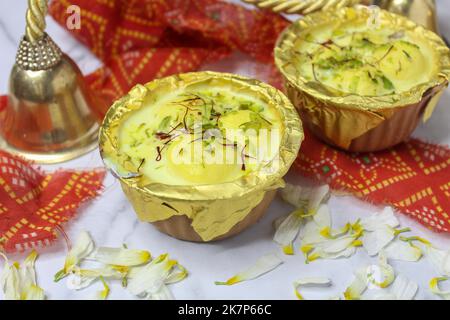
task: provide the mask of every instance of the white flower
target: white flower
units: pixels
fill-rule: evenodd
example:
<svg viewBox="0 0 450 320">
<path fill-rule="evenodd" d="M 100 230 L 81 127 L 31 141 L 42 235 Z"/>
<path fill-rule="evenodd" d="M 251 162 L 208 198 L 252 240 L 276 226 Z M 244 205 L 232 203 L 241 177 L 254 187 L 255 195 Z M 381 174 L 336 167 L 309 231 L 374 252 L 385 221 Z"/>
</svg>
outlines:
<svg viewBox="0 0 450 320">
<path fill-rule="evenodd" d="M 381 225 L 372 232 L 365 232 L 361 239 L 364 247 L 369 255 L 370 256 L 375 256 L 395 238 L 395 230 L 388 225 Z"/>
<path fill-rule="evenodd" d="M 297 210 L 288 215 L 281 223 L 278 227 L 275 233 L 273 240 L 279 244 L 283 247 L 286 254 L 293 254 L 292 247 L 291 245 L 296 238 L 299 232 L 303 219 L 303 209 L 297 209 Z"/>
<path fill-rule="evenodd" d="M 263 256 L 257 260 L 255 264 L 244 271 L 237 274 L 224 282 L 215 282 L 216 285 L 233 285 L 240 282 L 254 279 L 259 277 L 264 274 L 268 273 L 283 263 L 283 261 L 275 254 L 268 254 Z"/>
<path fill-rule="evenodd" d="M 374 231 L 380 227 L 386 225 L 391 227 L 392 228 L 399 226 L 399 222 L 394 213 L 391 207 L 385 207 L 381 213 L 371 215 L 370 217 L 361 220 L 361 224 L 364 229 L 368 231 Z"/>
<path fill-rule="evenodd" d="M 309 215 L 314 215 L 321 203 L 325 201 L 329 195 L 329 185 L 324 185 L 317 187 L 303 187 L 296 185 L 286 184 L 286 186 L 281 192 L 282 198 L 287 202 L 296 207 L 305 209 L 305 213 Z"/>
<path fill-rule="evenodd" d="M 387 245 L 384 250 L 386 254 L 389 259 L 404 261 L 415 262 L 419 260 L 422 256 L 422 250 L 411 242 L 408 242 L 399 240 L 395 240 Z"/>
<path fill-rule="evenodd" d="M 109 286 L 106 282 L 103 277 L 100 277 L 101 283 L 102 281 L 103 288 L 102 290 L 97 292 L 94 298 L 97 300 L 106 300 L 110 292 L 110 290 Z"/>
<path fill-rule="evenodd" d="M 37 258 L 37 253 L 33 250 L 27 258 L 26 258 L 22 267 L 16 262 L 11 265 L 10 266 L 5 256 L 1 255 L 5 258 L 5 266 L 0 280 L 0 284 L 4 293 L 5 300 L 45 300 L 45 295 L 43 289 L 38 286 L 37 283 L 35 269 L 35 262 Z"/>
<path fill-rule="evenodd" d="M 144 250 L 137 250 L 122 248 L 115 248 L 101 247 L 96 249 L 93 255 L 93 259 L 104 264 L 110 265 L 125 266 L 137 266 L 146 263 L 151 259 L 151 255 L 148 251 Z"/>
<path fill-rule="evenodd" d="M 367 277 L 367 268 L 365 267 L 357 270 L 354 275 L 354 278 L 351 284 L 347 288 L 344 293 L 344 298 L 347 300 L 357 300 L 361 299 L 361 295 L 366 291 L 367 287 L 368 280 Z"/>
<path fill-rule="evenodd" d="M 82 231 L 79 235 L 75 243 L 75 244 L 69 252 L 67 256 L 65 261 L 64 268 L 55 274 L 55 282 L 56 282 L 63 278 L 72 272 L 73 268 L 78 265 L 81 261 L 90 255 L 93 251 L 95 247 L 94 243 L 90 235 L 86 231 Z"/>
<path fill-rule="evenodd" d="M 391 287 L 389 292 L 376 295 L 374 299 L 377 300 L 413 300 L 416 294 L 419 286 L 402 275 L 398 275 L 395 280 Z"/>
<path fill-rule="evenodd" d="M 359 224 L 355 223 L 354 225 L 348 224 L 339 231 L 334 233 L 329 226 L 325 226 L 325 223 L 328 224 L 330 220 L 322 217 L 309 223 L 305 226 L 306 230 L 302 233 L 302 244 L 301 251 L 305 254 L 307 263 L 321 258 L 326 259 L 335 259 L 343 257 L 349 257 L 356 252 L 356 248 L 362 244 L 358 239 L 362 234 Z M 318 221 L 324 223 L 323 225 L 319 226 Z"/>
<path fill-rule="evenodd" d="M 450 291 L 444 291 L 439 288 L 439 283 L 444 281 L 448 281 L 449 279 L 449 277 L 436 277 L 438 278 L 434 278 L 430 281 L 429 286 L 432 293 L 441 297 L 446 300 L 450 300 Z"/>
<path fill-rule="evenodd" d="M 295 281 L 293 285 L 296 296 L 299 300 L 304 300 L 304 299 L 303 295 L 299 292 L 299 288 L 302 287 L 327 286 L 326 287 L 331 285 L 332 283 L 330 279 L 321 277 L 315 277 L 313 278 L 303 278 L 296 281 Z"/>
<path fill-rule="evenodd" d="M 168 254 L 163 254 L 146 265 L 144 266 L 132 269 L 129 274 L 127 288 L 132 294 L 141 297 L 148 298 L 157 293 L 160 292 L 161 288 L 165 283 L 171 272 L 178 263 L 174 260 L 170 260 Z"/>
<path fill-rule="evenodd" d="M 82 232 L 79 236 L 74 247 L 70 250 L 66 259 L 64 268 L 55 275 L 55 282 L 67 276 L 67 288 L 74 290 L 84 289 L 96 281 L 100 279 L 104 289 L 96 293 L 95 299 L 106 299 L 109 294 L 110 290 L 107 280 L 122 280 L 122 287 L 127 287 L 130 292 L 137 296 L 148 299 L 172 299 L 170 292 L 166 285 L 178 282 L 184 279 L 188 274 L 186 269 L 174 260 L 170 260 L 167 254 L 162 255 L 151 261 L 151 253 L 145 250 L 138 250 L 125 248 L 118 248 L 100 247 L 96 249 L 94 243 L 87 232 Z M 87 268 L 85 264 L 94 264 L 93 268 Z"/>
<path fill-rule="evenodd" d="M 426 248 L 426 256 L 436 268 L 440 275 L 450 276 L 450 250 L 445 251 L 436 248 L 431 245 L 427 245 Z"/>
<path fill-rule="evenodd" d="M 376 269 L 369 269 L 370 273 L 367 276 L 368 281 L 376 286 L 381 288 L 385 288 L 391 285 L 395 278 L 395 272 L 392 266 L 389 265 L 387 259 L 385 252 L 381 251 L 379 255 L 379 263 Z M 379 271 L 379 275 L 373 273 L 378 273 Z M 377 277 L 382 279 L 376 279 Z"/>
<path fill-rule="evenodd" d="M 94 282 L 99 279 L 114 279 L 118 280 L 122 279 L 125 275 L 112 267 L 108 266 L 102 268 L 90 269 L 83 269 L 75 265 L 67 278 L 67 282 L 66 282 L 68 289 L 75 290 L 80 290 L 85 288 L 89 286 Z"/>
<path fill-rule="evenodd" d="M 399 222 L 391 207 L 385 207 L 382 212 L 361 220 L 361 226 L 366 231 L 361 239 L 364 247 L 370 256 L 376 255 L 392 241 L 399 233 L 409 231 L 409 229 L 399 230 L 393 229 L 398 226 Z"/>
</svg>

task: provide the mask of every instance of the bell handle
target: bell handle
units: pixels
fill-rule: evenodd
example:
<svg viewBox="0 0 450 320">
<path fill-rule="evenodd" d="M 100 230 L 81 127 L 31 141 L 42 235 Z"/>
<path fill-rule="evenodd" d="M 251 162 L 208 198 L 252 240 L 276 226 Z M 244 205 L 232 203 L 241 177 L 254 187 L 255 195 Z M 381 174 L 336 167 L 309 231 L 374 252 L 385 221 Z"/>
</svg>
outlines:
<svg viewBox="0 0 450 320">
<path fill-rule="evenodd" d="M 46 25 L 45 17 L 46 17 L 48 9 L 48 0 L 28 0 L 28 9 L 26 15 L 26 37 L 30 42 L 34 43 L 43 37 L 45 33 Z"/>
</svg>

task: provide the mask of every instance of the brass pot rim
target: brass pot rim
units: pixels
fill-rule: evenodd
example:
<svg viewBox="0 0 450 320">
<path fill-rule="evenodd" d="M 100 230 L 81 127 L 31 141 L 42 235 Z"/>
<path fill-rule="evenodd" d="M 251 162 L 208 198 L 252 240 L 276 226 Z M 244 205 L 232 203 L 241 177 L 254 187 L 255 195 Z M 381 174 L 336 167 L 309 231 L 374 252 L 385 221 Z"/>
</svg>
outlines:
<svg viewBox="0 0 450 320">
<path fill-rule="evenodd" d="M 287 97 L 279 90 L 261 81 L 233 74 L 208 71 L 175 74 L 161 79 L 154 80 L 144 85 L 137 85 L 125 96 L 114 103 L 108 111 L 101 126 L 99 137 L 100 153 L 106 167 L 114 173 L 110 161 L 105 161 L 106 157 L 113 156 L 118 147 L 113 144 L 114 130 L 117 130 L 124 115 L 138 109 L 142 106 L 142 98 L 150 93 L 151 89 L 164 85 L 170 85 L 174 87 L 216 79 L 230 81 L 235 84 L 249 88 L 261 97 L 265 97 L 268 103 L 273 103 L 281 113 L 285 129 L 280 147 L 280 165 L 277 171 L 272 174 L 263 175 L 256 171 L 234 181 L 222 183 L 189 186 L 181 185 L 169 185 L 161 183 L 150 183 L 142 185 L 141 176 L 126 178 L 115 175 L 120 181 L 130 187 L 138 190 L 142 193 L 165 199 L 188 200 L 188 201 L 197 200 L 201 201 L 208 200 L 230 199 L 242 196 L 249 193 L 272 189 L 279 186 L 280 179 L 285 175 L 296 158 L 304 137 L 301 121 L 295 108 Z"/>
<path fill-rule="evenodd" d="M 440 71 L 435 74 L 433 78 L 426 82 L 413 87 L 406 91 L 399 93 L 380 96 L 363 96 L 355 94 L 345 94 L 333 96 L 320 91 L 310 84 L 300 75 L 288 72 L 284 69 L 288 62 L 283 55 L 292 50 L 293 42 L 288 40 L 293 38 L 299 31 L 314 27 L 321 24 L 344 19 L 347 14 L 352 11 L 359 15 L 369 12 L 366 6 L 359 5 L 354 7 L 346 7 L 338 10 L 318 12 L 308 15 L 294 22 L 285 29 L 278 38 L 274 49 L 275 63 L 278 69 L 289 83 L 299 90 L 317 99 L 340 108 L 355 110 L 355 106 L 364 110 L 383 110 L 412 105 L 418 103 L 422 100 L 425 93 L 432 89 L 447 86 L 450 75 L 450 50 L 440 36 L 406 17 L 381 9 L 379 15 L 383 24 L 388 25 L 401 26 L 416 33 L 422 34 L 422 37 L 427 40 L 438 54 L 438 59 L 440 66 Z M 323 89 L 328 87 L 322 85 Z"/>
</svg>

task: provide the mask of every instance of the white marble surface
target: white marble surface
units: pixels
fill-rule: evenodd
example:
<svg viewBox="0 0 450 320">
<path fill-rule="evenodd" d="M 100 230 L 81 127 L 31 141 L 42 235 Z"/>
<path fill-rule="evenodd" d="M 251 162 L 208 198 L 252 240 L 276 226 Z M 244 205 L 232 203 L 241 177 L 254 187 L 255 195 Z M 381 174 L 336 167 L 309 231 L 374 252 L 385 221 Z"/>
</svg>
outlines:
<svg viewBox="0 0 450 320">
<path fill-rule="evenodd" d="M 273 233 L 272 222 L 275 218 L 288 213 L 291 208 L 277 199 L 271 206 L 267 215 L 257 224 L 239 236 L 225 241 L 209 244 L 196 244 L 179 241 L 162 234 L 149 224 L 139 222 L 117 183 L 109 174 L 105 182 L 106 189 L 102 196 L 81 210 L 78 217 L 65 227 L 72 240 L 82 230 L 89 230 L 98 245 L 120 246 L 125 242 L 129 247 L 149 249 L 155 255 L 168 252 L 190 270 L 190 276 L 184 281 L 171 287 L 176 299 L 293 299 L 292 282 L 300 277 L 323 276 L 333 279 L 333 286 L 326 289 L 307 289 L 302 292 L 309 298 L 326 298 L 335 296 L 342 292 L 352 279 L 352 271 L 361 266 L 375 263 L 375 259 L 369 257 L 362 248 L 351 259 L 333 260 L 322 260 L 306 266 L 300 253 L 290 257 L 283 256 L 285 263 L 274 271 L 257 280 L 230 287 L 216 287 L 214 281 L 223 280 L 251 264 L 263 254 L 277 250 L 277 246 L 271 241 Z M 6 93 L 9 72 L 14 60 L 16 49 L 24 30 L 24 15 L 26 8 L 26 0 L 0 0 L 0 93 Z M 63 240 L 42 251 L 37 263 L 38 282 L 46 291 L 49 299 L 89 299 L 101 284 L 97 284 L 86 290 L 75 292 L 66 289 L 64 281 L 54 284 L 53 275 L 63 266 L 66 250 Z M 447 90 L 434 116 L 428 123 L 421 125 L 413 135 L 436 143 L 450 144 L 450 109 L 450 90 Z M 49 18 L 48 23 L 48 32 L 54 39 L 79 65 L 85 73 L 95 70 L 99 63 L 88 51 Z M 334 221 L 336 225 L 368 215 L 380 209 L 351 197 L 332 197 L 330 201 Z M 437 275 L 432 266 L 426 260 L 417 263 L 391 262 L 398 272 L 417 282 L 421 286 L 416 299 L 434 299 L 427 289 L 428 280 Z M 428 238 L 441 248 L 450 248 L 450 236 L 434 234 L 406 217 L 400 216 L 402 225 L 411 227 L 414 233 Z M 59 167 L 80 168 L 102 166 L 97 150 L 81 158 L 62 165 L 44 167 L 49 170 Z M 450 1 L 438 0 L 442 33 L 450 39 Z M 252 75 L 251 61 L 244 67 L 236 67 L 236 60 L 242 59 L 241 55 L 236 55 L 225 64 L 228 70 Z M 118 283 L 112 286 L 111 299 L 133 299 Z"/>
</svg>

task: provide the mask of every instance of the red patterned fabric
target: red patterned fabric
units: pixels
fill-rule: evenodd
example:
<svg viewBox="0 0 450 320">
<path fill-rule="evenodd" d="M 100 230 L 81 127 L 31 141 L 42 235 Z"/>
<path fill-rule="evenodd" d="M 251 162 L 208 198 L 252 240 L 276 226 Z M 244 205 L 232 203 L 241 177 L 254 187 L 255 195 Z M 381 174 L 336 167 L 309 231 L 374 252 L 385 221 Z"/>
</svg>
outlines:
<svg viewBox="0 0 450 320">
<path fill-rule="evenodd" d="M 0 251 L 12 252 L 17 251 L 24 251 L 34 247 L 41 247 L 49 244 L 57 235 L 56 228 L 74 216 L 78 207 L 84 202 L 95 197 L 102 188 L 102 182 L 105 174 L 104 170 L 76 171 L 61 170 L 47 175 L 25 160 L 0 150 Z M 1 105 L 6 100 L 0 99 L 0 108 L 5 105 Z"/>
<path fill-rule="evenodd" d="M 57 21 L 65 26 L 67 17 L 66 8 L 73 3 L 81 7 L 81 30 L 73 30 L 74 35 L 89 47 L 103 61 L 105 66 L 87 77 L 92 88 L 109 104 L 115 99 L 123 95 L 135 84 L 176 73 L 198 70 L 205 62 L 217 60 L 236 50 L 240 50 L 261 63 L 261 78 L 280 88 L 280 77 L 273 65 L 273 48 L 278 35 L 289 23 L 280 16 L 267 11 L 247 10 L 242 7 L 214 0 L 54 0 L 49 11 Z M 450 232 L 450 156 L 448 148 L 428 144 L 414 140 L 385 152 L 362 155 L 348 154 L 325 145 L 307 133 L 306 139 L 294 168 L 304 175 L 328 182 L 335 188 L 348 190 L 358 196 L 378 204 L 390 204 L 434 230 Z M 104 115 L 105 109 L 98 109 L 99 116 Z"/>
</svg>

